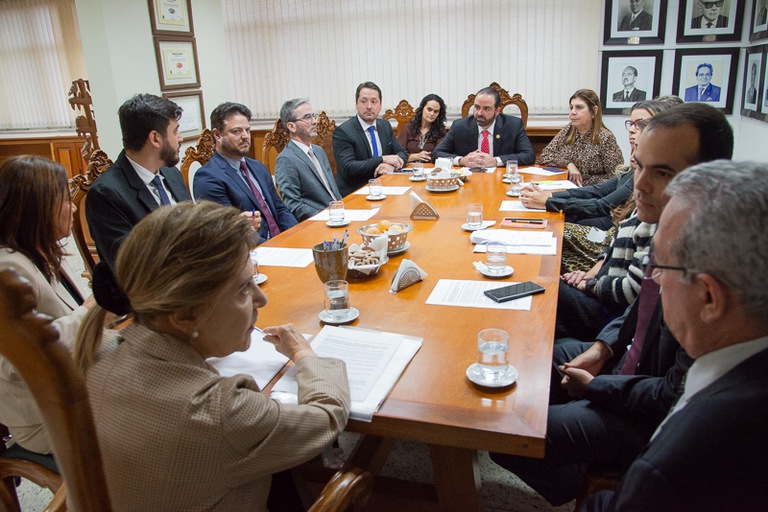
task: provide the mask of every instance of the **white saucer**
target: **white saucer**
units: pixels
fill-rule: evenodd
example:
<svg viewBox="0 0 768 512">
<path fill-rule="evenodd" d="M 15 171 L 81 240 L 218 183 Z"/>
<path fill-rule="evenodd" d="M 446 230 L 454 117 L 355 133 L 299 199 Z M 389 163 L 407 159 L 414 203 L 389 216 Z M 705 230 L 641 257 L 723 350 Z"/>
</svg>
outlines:
<svg viewBox="0 0 768 512">
<path fill-rule="evenodd" d="M 470 231 L 470 232 L 479 230 L 483 229 L 483 225 L 481 223 L 480 227 L 474 228 L 468 227 L 470 226 L 466 223 L 465 223 L 461 225 L 461 228 L 466 231 Z"/>
<path fill-rule="evenodd" d="M 459 185 L 454 185 L 453 187 L 447 188 L 434 189 L 427 186 L 425 188 L 427 191 L 435 193 L 442 193 L 451 192 L 459 189 Z"/>
<path fill-rule="evenodd" d="M 412 176 L 410 178 L 409 176 L 409 181 L 416 182 L 422 182 L 427 180 L 428 179 L 424 176 L 420 178 Z"/>
<path fill-rule="evenodd" d="M 387 195 L 383 194 L 379 196 L 375 196 L 369 195 L 365 196 L 365 200 L 366 199 L 370 201 L 380 201 L 386 199 Z"/>
<path fill-rule="evenodd" d="M 514 197 L 520 197 L 520 193 L 515 194 L 514 195 L 512 191 L 507 191 L 506 194 L 507 196 Z"/>
<path fill-rule="evenodd" d="M 496 388 L 509 386 L 515 383 L 519 375 L 518 370 L 510 364 L 507 369 L 503 374 L 501 378 L 492 380 L 486 378 L 481 369 L 478 363 L 474 363 L 467 368 L 466 373 L 467 378 L 472 382 L 480 386 Z"/>
<path fill-rule="evenodd" d="M 514 272 L 514 268 L 508 265 L 505 268 L 503 272 L 499 273 L 492 273 L 488 271 L 487 272 L 487 268 L 484 264 L 479 270 L 484 276 L 491 278 L 501 278 L 511 276 Z"/>
<path fill-rule="evenodd" d="M 359 314 L 359 310 L 351 306 L 348 313 L 344 318 L 338 319 L 333 317 L 324 310 L 320 312 L 318 316 L 321 321 L 328 324 L 332 324 L 336 325 L 350 322 L 358 318 Z"/>
<path fill-rule="evenodd" d="M 268 280 L 268 276 L 266 274 L 260 273 L 259 274 L 253 277 L 254 282 L 256 285 L 260 285 Z"/>
<path fill-rule="evenodd" d="M 386 252 L 388 256 L 393 256 L 401 254 L 405 252 L 409 249 L 411 245 L 410 242 L 406 241 L 406 243 L 400 248 L 396 250 Z"/>
<path fill-rule="evenodd" d="M 326 224 L 329 227 L 343 227 L 349 225 L 351 221 L 348 219 L 346 219 L 340 223 L 332 223 L 331 221 L 327 221 Z"/>
</svg>

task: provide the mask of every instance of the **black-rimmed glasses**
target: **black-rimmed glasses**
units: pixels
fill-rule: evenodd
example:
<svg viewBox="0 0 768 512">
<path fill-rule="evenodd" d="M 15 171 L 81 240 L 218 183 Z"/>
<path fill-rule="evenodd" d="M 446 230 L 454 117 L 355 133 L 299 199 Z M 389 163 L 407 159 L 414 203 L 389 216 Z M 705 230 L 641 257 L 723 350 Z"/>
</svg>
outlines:
<svg viewBox="0 0 768 512">
<path fill-rule="evenodd" d="M 683 272 L 683 277 L 689 274 L 696 274 L 700 271 L 680 266 L 674 266 L 657 264 L 651 261 L 650 255 L 645 255 L 640 264 L 643 271 L 643 279 L 657 280 L 661 275 L 663 270 L 674 270 Z"/>
<path fill-rule="evenodd" d="M 625 120 L 625 127 L 629 132 L 633 127 L 638 130 L 642 130 L 649 124 L 649 119 L 638 119 L 637 121 Z"/>
</svg>

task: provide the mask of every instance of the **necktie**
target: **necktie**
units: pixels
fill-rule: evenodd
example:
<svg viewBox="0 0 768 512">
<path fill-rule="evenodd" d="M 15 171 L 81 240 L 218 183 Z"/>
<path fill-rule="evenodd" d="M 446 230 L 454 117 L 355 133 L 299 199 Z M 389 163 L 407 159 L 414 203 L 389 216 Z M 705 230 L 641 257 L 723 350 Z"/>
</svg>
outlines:
<svg viewBox="0 0 768 512">
<path fill-rule="evenodd" d="M 625 91 L 624 98 L 625 101 L 629 101 L 629 91 Z"/>
<path fill-rule="evenodd" d="M 711 28 L 713 24 L 712 22 L 707 22 L 707 28 Z"/>
<path fill-rule="evenodd" d="M 156 174 L 154 178 L 150 181 L 155 187 L 157 191 L 160 198 L 161 205 L 170 205 L 171 203 L 169 198 L 164 187 L 163 188 L 162 182 L 160 176 Z"/>
<path fill-rule="evenodd" d="M 371 142 L 373 153 L 373 157 L 375 158 L 379 156 L 378 152 L 377 143 L 374 126 L 370 126 L 368 129 L 371 138 Z"/>
<path fill-rule="evenodd" d="M 635 334 L 619 374 L 626 375 L 631 375 L 635 373 L 646 338 L 647 331 L 654 312 L 659 299 L 659 293 L 660 287 L 656 282 L 650 279 L 646 279 L 642 283 L 638 299 L 638 313 Z"/>
<path fill-rule="evenodd" d="M 326 178 L 325 174 L 322 169 L 318 160 L 315 155 L 311 147 L 308 151 L 308 155 L 314 166 L 321 181 L 333 201 L 337 200 L 331 189 Z"/>
<path fill-rule="evenodd" d="M 281 232 L 269 207 L 251 179 L 245 161 L 241 160 L 240 165 L 240 170 L 245 180 L 250 187 L 260 211 L 267 222 L 268 232 L 269 237 L 274 237 Z"/>
<path fill-rule="evenodd" d="M 702 99 L 703 94 L 705 89 L 701 87 L 698 90 L 698 100 L 701 101 Z"/>
<path fill-rule="evenodd" d="M 481 152 L 483 152 L 487 154 L 490 154 L 489 134 L 489 130 L 483 130 L 482 133 L 483 138 L 481 144 L 481 149 L 480 147 Z"/>
</svg>

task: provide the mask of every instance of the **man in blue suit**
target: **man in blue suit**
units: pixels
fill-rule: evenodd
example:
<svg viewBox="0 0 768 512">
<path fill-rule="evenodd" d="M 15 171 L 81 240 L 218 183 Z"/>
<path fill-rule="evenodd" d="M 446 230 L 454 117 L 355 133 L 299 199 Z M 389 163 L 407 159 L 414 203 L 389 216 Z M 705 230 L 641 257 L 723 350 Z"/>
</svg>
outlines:
<svg viewBox="0 0 768 512">
<path fill-rule="evenodd" d="M 713 68 L 711 64 L 707 63 L 698 64 L 696 71 L 697 85 L 692 86 L 685 89 L 685 102 L 692 102 L 701 101 L 716 102 L 720 101 L 720 96 L 721 88 L 712 84 L 711 81 L 713 74 Z"/>
<path fill-rule="evenodd" d="M 297 98 L 285 102 L 280 111 L 280 117 L 283 124 L 288 131 L 291 139 L 278 156 L 275 163 L 275 180 L 284 201 L 299 221 L 305 220 L 327 207 L 330 202 L 341 199 L 328 158 L 322 147 L 312 144 L 311 140 L 317 136 L 317 116 L 312 111 L 312 107 L 306 98 Z"/>
<path fill-rule="evenodd" d="M 480 89 L 474 98 L 474 115 L 454 121 L 447 135 L 433 151 L 434 158 L 451 158 L 454 165 L 470 167 L 490 167 L 503 166 L 507 160 L 517 160 L 519 165 L 533 164 L 535 160 L 534 150 L 527 136 L 522 120 L 517 117 L 501 114 L 501 101 L 499 92 L 490 87 Z"/>
<path fill-rule="evenodd" d="M 252 215 L 259 231 L 259 243 L 264 241 L 297 224 L 297 220 L 279 197 L 273 183 L 269 172 L 262 163 L 247 157 L 251 144 L 250 124 L 251 114 L 250 110 L 242 104 L 227 102 L 216 107 L 211 114 L 211 123 L 216 151 L 213 157 L 195 173 L 193 185 L 193 192 L 196 199 L 205 199 L 227 206 L 237 207 L 247 215 Z"/>
<path fill-rule="evenodd" d="M 333 150 L 337 166 L 336 180 L 340 193 L 344 196 L 367 184 L 368 180 L 400 169 L 407 160 L 407 154 L 395 136 L 389 122 L 378 118 L 381 107 L 382 95 L 381 90 L 374 82 L 363 82 L 356 89 L 356 116 L 346 121 L 334 130 L 333 139 Z"/>
</svg>

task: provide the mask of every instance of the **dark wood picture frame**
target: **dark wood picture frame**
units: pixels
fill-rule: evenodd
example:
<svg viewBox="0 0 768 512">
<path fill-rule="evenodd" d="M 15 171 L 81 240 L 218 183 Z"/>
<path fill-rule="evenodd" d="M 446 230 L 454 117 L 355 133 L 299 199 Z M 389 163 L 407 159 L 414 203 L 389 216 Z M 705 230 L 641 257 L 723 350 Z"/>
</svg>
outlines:
<svg viewBox="0 0 768 512">
<path fill-rule="evenodd" d="M 734 47 L 732 48 L 711 48 L 679 49 L 675 51 L 674 73 L 672 88 L 672 94 L 678 95 L 686 102 L 702 101 L 722 110 L 725 114 L 730 115 L 733 111 L 735 84 L 739 61 L 740 48 Z M 707 71 L 705 64 L 709 64 L 712 70 L 705 94 L 708 99 L 698 100 L 698 84 L 697 71 L 701 66 L 701 70 Z"/>
<path fill-rule="evenodd" d="M 761 60 L 763 69 L 762 74 L 760 94 L 757 111 L 755 118 L 767 123 L 768 123 L 768 45 L 762 46 L 762 58 Z"/>
<path fill-rule="evenodd" d="M 183 111 L 179 128 L 185 142 L 197 139 L 206 127 L 206 118 L 203 100 L 202 91 L 199 90 L 195 91 L 188 91 L 166 92 L 162 94 L 163 98 L 169 99 L 173 101 L 183 108 Z"/>
<path fill-rule="evenodd" d="M 712 29 L 693 28 L 692 24 L 703 14 L 699 0 L 681 0 L 678 15 L 677 42 L 682 43 L 698 42 L 708 43 L 728 41 L 740 41 L 743 28 L 744 0 L 719 0 L 723 4 L 717 7 L 718 13 Z M 719 26 L 724 22 L 726 26 Z M 709 4 L 718 2 L 705 2 Z M 727 22 L 722 21 L 727 18 Z"/>
<path fill-rule="evenodd" d="M 606 0 L 604 18 L 604 45 L 634 45 L 663 44 L 666 24 L 667 0 L 645 0 L 643 7 L 644 14 L 637 13 L 641 19 L 639 28 L 636 21 L 634 28 L 628 28 L 631 14 L 628 0 Z M 642 27 L 651 27 L 646 30 Z"/>
<path fill-rule="evenodd" d="M 768 39 L 768 0 L 752 0 L 752 17 L 750 23 L 750 41 L 758 41 L 764 39 Z"/>
<path fill-rule="evenodd" d="M 649 100 L 659 95 L 661 83 L 661 74 L 663 55 L 663 50 L 634 50 L 630 51 L 604 51 L 602 57 L 600 96 L 604 114 L 622 114 L 638 101 Z M 625 72 L 631 71 L 627 68 L 633 68 L 638 73 L 633 73 L 636 79 L 635 83 L 636 89 L 632 92 L 633 96 L 630 100 L 617 99 L 625 86 L 623 82 Z"/>
<path fill-rule="evenodd" d="M 194 35 L 194 30 L 191 6 L 191 0 L 148 0 L 151 25 L 153 35 L 178 36 L 190 36 Z M 164 9 L 171 14 L 178 14 L 181 19 L 177 22 L 173 22 L 165 21 L 161 12 Z M 177 12 L 173 11 L 177 8 Z"/>
<path fill-rule="evenodd" d="M 184 89 L 194 89 L 200 87 L 199 64 L 195 37 L 169 36 L 155 36 L 154 41 L 161 91 Z M 173 76 L 172 68 L 179 69 L 178 78 Z"/>
<path fill-rule="evenodd" d="M 745 117 L 754 118 L 763 118 L 759 111 L 762 97 L 765 86 L 763 82 L 764 74 L 765 47 L 752 47 L 747 49 L 743 80 L 743 85 L 741 107 L 741 115 Z"/>
</svg>

